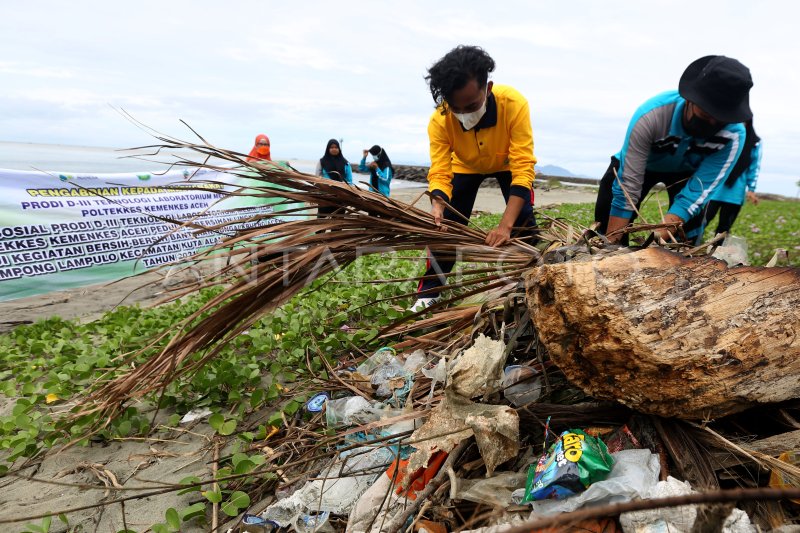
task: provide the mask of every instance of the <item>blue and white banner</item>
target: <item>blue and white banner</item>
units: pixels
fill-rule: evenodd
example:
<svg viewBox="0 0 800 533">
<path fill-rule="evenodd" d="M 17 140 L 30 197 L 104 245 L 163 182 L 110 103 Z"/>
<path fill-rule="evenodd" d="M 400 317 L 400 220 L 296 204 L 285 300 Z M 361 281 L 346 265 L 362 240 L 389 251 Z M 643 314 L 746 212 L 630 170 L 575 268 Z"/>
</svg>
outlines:
<svg viewBox="0 0 800 533">
<path fill-rule="evenodd" d="M 198 234 L 192 230 L 157 218 L 183 221 L 191 219 L 207 227 L 274 211 L 269 200 L 232 197 L 222 200 L 221 190 L 245 185 L 246 179 L 205 169 L 177 171 L 157 175 L 148 173 L 94 174 L 0 170 L 0 301 L 8 300 L 123 278 L 191 255 L 217 242 L 220 236 L 208 233 Z M 226 210 L 237 208 L 235 215 Z"/>
</svg>

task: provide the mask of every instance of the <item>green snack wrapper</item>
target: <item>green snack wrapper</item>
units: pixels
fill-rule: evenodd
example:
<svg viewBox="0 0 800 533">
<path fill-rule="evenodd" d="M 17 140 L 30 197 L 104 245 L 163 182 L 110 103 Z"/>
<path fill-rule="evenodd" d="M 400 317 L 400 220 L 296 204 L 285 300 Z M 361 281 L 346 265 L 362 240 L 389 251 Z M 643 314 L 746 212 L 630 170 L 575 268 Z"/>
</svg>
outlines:
<svg viewBox="0 0 800 533">
<path fill-rule="evenodd" d="M 614 461 L 601 439 L 587 435 L 582 430 L 569 430 L 562 433 L 546 454 L 541 457 L 536 465 L 531 465 L 528 475 L 524 502 L 547 499 L 562 499 L 581 492 L 593 483 L 605 479 L 613 467 Z"/>
</svg>

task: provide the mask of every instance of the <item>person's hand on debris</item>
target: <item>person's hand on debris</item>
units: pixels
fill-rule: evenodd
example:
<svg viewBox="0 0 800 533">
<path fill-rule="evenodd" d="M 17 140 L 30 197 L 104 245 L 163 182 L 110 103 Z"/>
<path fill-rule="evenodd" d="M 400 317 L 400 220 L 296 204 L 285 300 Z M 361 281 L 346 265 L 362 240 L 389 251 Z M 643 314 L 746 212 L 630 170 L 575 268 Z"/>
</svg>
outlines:
<svg viewBox="0 0 800 533">
<path fill-rule="evenodd" d="M 630 223 L 628 218 L 614 216 L 610 216 L 607 226 L 606 235 L 610 243 L 614 244 L 618 244 L 624 234 L 620 231 L 623 229 Z"/>
<path fill-rule="evenodd" d="M 489 232 L 484 243 L 493 247 L 497 247 L 507 243 L 511 240 L 511 235 L 512 227 L 501 224 Z"/>
<path fill-rule="evenodd" d="M 747 191 L 746 193 L 746 197 L 747 201 L 748 201 L 754 205 L 758 205 L 759 201 L 760 201 L 758 197 L 755 192 L 751 191 Z"/>
<path fill-rule="evenodd" d="M 666 228 L 662 228 L 655 231 L 656 237 L 665 241 L 671 241 L 676 232 L 677 227 L 670 227 Z M 667 224 L 683 224 L 684 220 L 680 217 L 676 215 L 671 213 L 667 213 L 663 218 L 662 223 Z"/>
<path fill-rule="evenodd" d="M 444 219 L 444 215 L 446 204 L 442 198 L 438 196 L 433 196 L 431 199 L 432 204 L 431 209 L 431 213 L 434 218 L 434 222 L 440 230 L 446 231 L 446 227 L 442 225 Z"/>
<path fill-rule="evenodd" d="M 525 198 L 514 195 L 509 197 L 505 210 L 497 227 L 490 231 L 485 240 L 486 245 L 494 247 L 498 247 L 508 243 L 511 239 L 511 233 L 518 218 L 525 204 Z"/>
</svg>

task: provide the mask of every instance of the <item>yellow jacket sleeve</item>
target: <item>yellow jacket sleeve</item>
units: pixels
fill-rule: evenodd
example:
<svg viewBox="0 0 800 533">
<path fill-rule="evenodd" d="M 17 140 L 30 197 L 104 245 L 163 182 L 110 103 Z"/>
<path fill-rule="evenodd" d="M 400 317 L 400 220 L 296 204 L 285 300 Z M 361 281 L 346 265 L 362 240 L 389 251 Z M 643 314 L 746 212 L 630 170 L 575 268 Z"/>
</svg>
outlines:
<svg viewBox="0 0 800 533">
<path fill-rule="evenodd" d="M 436 115 L 440 112 L 437 110 L 430 120 L 428 127 L 428 131 L 430 146 L 430 154 L 431 164 L 428 175 L 428 179 L 429 185 L 428 190 L 432 193 L 437 190 L 444 194 L 449 203 L 451 198 L 453 186 L 452 185 L 453 174 L 452 165 L 452 155 L 453 148 L 445 130 L 444 121 L 438 120 Z"/>
<path fill-rule="evenodd" d="M 518 186 L 530 189 L 534 180 L 534 166 L 536 162 L 533 149 L 533 137 L 530 116 L 529 106 L 526 101 L 509 120 L 510 130 L 509 161 L 509 165 L 512 175 L 512 187 Z"/>
</svg>

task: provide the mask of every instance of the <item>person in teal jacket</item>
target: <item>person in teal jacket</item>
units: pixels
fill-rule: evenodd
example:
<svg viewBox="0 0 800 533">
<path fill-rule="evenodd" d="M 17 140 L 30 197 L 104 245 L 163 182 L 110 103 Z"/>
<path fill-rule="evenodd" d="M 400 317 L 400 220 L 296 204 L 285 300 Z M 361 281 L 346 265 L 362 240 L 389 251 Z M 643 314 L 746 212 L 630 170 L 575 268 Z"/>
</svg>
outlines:
<svg viewBox="0 0 800 533">
<path fill-rule="evenodd" d="M 598 232 L 606 234 L 611 241 L 627 245 L 626 227 L 635 220 L 641 203 L 657 183 L 664 183 L 669 197 L 669 207 L 661 222 L 678 227 L 676 238 L 695 243 L 702 235 L 705 209 L 716 189 L 725 183 L 735 163 L 741 155 L 745 139 L 744 122 L 752 118 L 749 95 L 753 82 L 749 69 L 734 58 L 711 54 L 692 62 L 681 76 L 677 91 L 667 91 L 650 99 L 637 109 L 630 123 L 621 149 L 612 159 L 608 169 L 601 180 L 595 210 L 595 220 L 598 224 Z M 654 232 L 660 239 L 668 239 L 671 232 L 665 227 Z"/>
<path fill-rule="evenodd" d="M 719 219 L 715 234 L 726 233 L 730 231 L 746 199 L 754 205 L 758 205 L 758 198 L 755 193 L 756 185 L 760 169 L 762 146 L 761 140 L 754 130 L 752 120 L 745 122 L 746 137 L 742 153 L 726 181 L 723 185 L 715 190 L 711 197 L 706 213 L 705 222 L 707 226 L 719 211 Z"/>
<path fill-rule="evenodd" d="M 340 143 L 335 139 L 330 139 L 327 144 L 325 154 L 319 161 L 317 165 L 315 174 L 321 177 L 347 183 L 352 185 L 352 168 L 350 164 L 342 154 Z M 329 215 L 337 210 L 338 206 L 320 206 L 318 209 L 318 215 L 322 216 Z"/>
<path fill-rule="evenodd" d="M 394 170 L 391 162 L 385 151 L 379 145 L 375 145 L 368 149 L 363 151 L 363 156 L 359 166 L 359 171 L 364 172 L 369 172 L 371 177 L 370 181 L 370 185 L 373 190 L 378 192 L 387 197 L 390 195 L 390 183 L 394 176 Z M 367 164 L 366 159 L 368 154 L 372 155 L 373 161 Z"/>
</svg>

